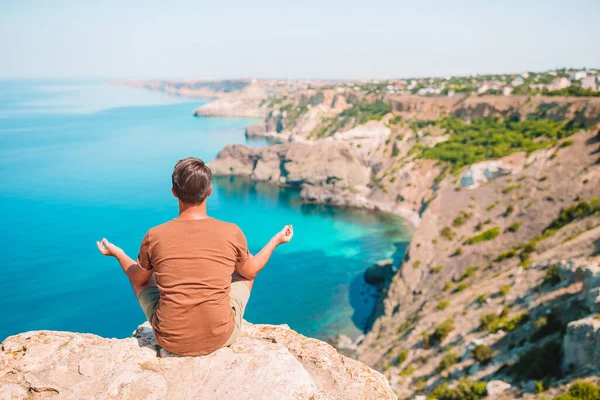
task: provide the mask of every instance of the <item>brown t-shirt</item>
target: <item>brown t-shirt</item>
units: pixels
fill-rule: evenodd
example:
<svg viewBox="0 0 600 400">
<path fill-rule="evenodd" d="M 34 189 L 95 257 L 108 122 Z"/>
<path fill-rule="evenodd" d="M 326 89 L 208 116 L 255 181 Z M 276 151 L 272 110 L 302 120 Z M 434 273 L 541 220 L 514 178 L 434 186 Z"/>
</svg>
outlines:
<svg viewBox="0 0 600 400">
<path fill-rule="evenodd" d="M 236 263 L 242 263 L 246 261 L 248 253 L 246 238 L 238 226 L 211 218 L 196 220 L 183 220 L 175 219 L 150 229 L 145 236 L 142 242 L 138 259 L 141 268 L 154 270 L 160 294 L 157 310 L 152 323 L 158 344 L 169 351 L 181 355 L 202 355 L 210 353 L 218 349 L 228 340 L 234 328 L 234 319 L 229 297 L 231 278 Z"/>
</svg>

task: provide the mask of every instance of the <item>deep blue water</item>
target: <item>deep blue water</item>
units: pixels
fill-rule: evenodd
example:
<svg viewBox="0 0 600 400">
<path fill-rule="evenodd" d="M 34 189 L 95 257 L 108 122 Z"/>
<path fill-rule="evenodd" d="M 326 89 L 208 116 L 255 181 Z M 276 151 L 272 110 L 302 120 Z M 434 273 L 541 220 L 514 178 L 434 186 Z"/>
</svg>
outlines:
<svg viewBox="0 0 600 400">
<path fill-rule="evenodd" d="M 104 236 L 136 258 L 140 241 L 147 229 L 176 216 L 177 204 L 170 192 L 170 175 L 175 161 L 193 155 L 210 161 L 226 143 L 245 143 L 243 130 L 252 120 L 221 118 L 193 118 L 192 111 L 203 102 L 95 82 L 0 81 L 0 250 L 2 257 L 0 268 L 0 340 L 9 335 L 28 330 L 51 329 L 87 332 L 116 337 L 126 337 L 145 319 L 117 262 L 98 253 L 94 242 Z M 361 280 L 364 268 L 382 258 L 401 257 L 410 233 L 401 220 L 389 215 L 300 204 L 297 190 L 285 189 L 239 179 L 215 178 L 213 195 L 208 200 L 209 213 L 214 217 L 237 223 L 246 234 L 252 252 L 257 252 L 268 239 L 285 224 L 294 224 L 295 236 L 292 243 L 279 247 L 270 262 L 257 278 L 245 318 L 253 323 L 285 323 L 304 334 L 324 338 L 340 332 L 356 337 L 374 301 L 375 292 Z"/>
</svg>

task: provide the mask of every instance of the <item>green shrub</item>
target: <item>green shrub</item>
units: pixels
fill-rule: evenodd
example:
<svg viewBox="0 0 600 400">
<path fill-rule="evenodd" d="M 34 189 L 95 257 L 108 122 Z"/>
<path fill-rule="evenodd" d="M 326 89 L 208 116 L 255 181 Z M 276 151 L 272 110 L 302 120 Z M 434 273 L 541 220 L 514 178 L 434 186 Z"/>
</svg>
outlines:
<svg viewBox="0 0 600 400">
<path fill-rule="evenodd" d="M 542 285 L 547 286 L 554 286 L 560 283 L 561 282 L 561 278 L 559 273 L 559 269 L 558 265 L 553 265 L 547 270 L 545 275 L 543 279 Z"/>
<path fill-rule="evenodd" d="M 471 218 L 473 214 L 464 211 L 460 211 L 459 216 L 454 219 L 452 223 L 452 226 L 457 227 L 459 227 L 465 224 L 467 220 Z"/>
<path fill-rule="evenodd" d="M 505 296 L 509 293 L 511 286 L 509 285 L 505 285 L 501 287 L 500 293 L 504 296 Z"/>
<path fill-rule="evenodd" d="M 418 268 L 420 266 L 421 262 L 420 260 L 415 260 L 415 262 L 413 264 L 413 268 Z"/>
<path fill-rule="evenodd" d="M 451 256 L 458 256 L 462 255 L 462 253 L 463 251 L 461 247 L 458 247 L 455 251 Z"/>
<path fill-rule="evenodd" d="M 519 326 L 523 324 L 528 321 L 528 313 L 525 312 L 518 315 L 511 319 L 503 318 L 501 317 L 492 323 L 489 328 L 490 332 L 495 333 L 501 330 L 507 332 L 511 332 L 515 330 Z"/>
<path fill-rule="evenodd" d="M 508 314 L 508 309 L 503 309 L 501 315 L 492 314 L 486 314 L 480 317 L 480 329 L 490 331 L 491 333 L 495 333 L 501 330 L 508 332 L 514 331 L 517 327 L 527 322 L 529 317 L 527 312 L 522 313 L 515 316 L 514 318 L 510 319 L 507 318 Z"/>
<path fill-rule="evenodd" d="M 436 307 L 437 310 L 443 310 L 447 308 L 450 304 L 450 302 L 446 300 L 443 300 L 438 303 Z"/>
<path fill-rule="evenodd" d="M 496 207 L 497 203 L 496 202 L 491 204 L 486 208 L 487 211 L 491 211 L 492 209 Z"/>
<path fill-rule="evenodd" d="M 458 363 L 459 359 L 458 355 L 452 351 L 448 351 L 444 356 L 436 368 L 436 372 L 440 373 L 441 372 L 445 370 L 449 367 L 457 363 Z"/>
<path fill-rule="evenodd" d="M 430 272 L 434 274 L 436 274 L 440 272 L 443 268 L 443 265 L 440 265 L 433 267 Z"/>
<path fill-rule="evenodd" d="M 513 233 L 518 231 L 521 225 L 521 223 L 520 222 L 516 222 L 512 224 L 506 229 L 510 232 L 514 232 Z"/>
<path fill-rule="evenodd" d="M 497 256 L 494 260 L 496 262 L 500 262 L 505 260 L 516 256 L 517 255 L 517 251 L 513 249 L 506 251 Z"/>
<path fill-rule="evenodd" d="M 476 361 L 480 363 L 484 364 L 490 361 L 493 357 L 493 350 L 488 346 L 484 344 L 480 344 L 482 345 L 477 345 L 471 352 L 472 358 Z"/>
<path fill-rule="evenodd" d="M 466 283 L 461 283 L 455 288 L 455 292 L 457 293 L 462 291 L 466 289 L 469 285 Z"/>
<path fill-rule="evenodd" d="M 560 370 L 562 359 L 562 344 L 557 341 L 552 341 L 540 347 L 536 347 L 531 349 L 520 356 L 517 362 L 508 368 L 507 373 L 522 381 L 531 380 L 539 380 L 551 378 L 557 378 L 561 376 Z"/>
<path fill-rule="evenodd" d="M 400 372 L 400 375 L 403 376 L 409 376 L 414 372 L 415 368 L 413 365 L 410 365 L 408 366 Z"/>
<path fill-rule="evenodd" d="M 396 365 L 400 365 L 401 364 L 407 359 L 408 355 L 408 350 L 403 350 L 398 356 L 398 357 L 396 361 Z"/>
<path fill-rule="evenodd" d="M 445 238 L 450 241 L 453 240 L 456 235 L 452 230 L 450 227 L 444 227 L 440 232 L 441 236 Z"/>
<path fill-rule="evenodd" d="M 482 293 L 484 294 L 479 295 L 475 301 L 479 304 L 485 304 L 489 296 L 487 293 Z"/>
<path fill-rule="evenodd" d="M 447 383 L 442 384 L 432 391 L 431 395 L 428 398 L 428 400 L 434 399 L 439 400 L 480 400 L 487 396 L 486 383 L 481 381 L 473 382 L 463 378 L 454 389 L 449 389 Z"/>
<path fill-rule="evenodd" d="M 600 387 L 588 382 L 581 381 L 577 381 L 572 384 L 567 393 L 573 398 L 579 400 L 596 400 L 600 399 Z"/>
<path fill-rule="evenodd" d="M 503 215 L 506 217 L 510 216 L 514 210 L 514 206 L 513 205 L 509 205 L 505 211 Z"/>
<path fill-rule="evenodd" d="M 567 140 L 563 141 L 560 145 L 560 148 L 563 148 L 571 146 L 574 144 L 573 140 Z"/>
<path fill-rule="evenodd" d="M 450 282 L 446 282 L 444 285 L 443 289 L 441 290 L 445 291 L 450 290 L 448 289 L 452 288 L 452 283 Z"/>
<path fill-rule="evenodd" d="M 546 237 L 575 220 L 581 219 L 592 215 L 600 211 L 600 201 L 594 197 L 589 203 L 585 201 L 581 202 L 576 205 L 567 208 L 561 211 L 559 215 L 543 232 L 544 237 Z"/>
<path fill-rule="evenodd" d="M 495 239 L 500 233 L 500 227 L 496 226 L 485 231 L 478 235 L 469 238 L 462 243 L 465 245 L 470 245 L 479 243 Z"/>
<path fill-rule="evenodd" d="M 521 184 L 517 184 L 519 185 L 509 185 L 504 188 L 502 192 L 504 194 L 506 194 L 512 191 L 521 187 Z"/>
<path fill-rule="evenodd" d="M 489 314 L 485 314 L 480 317 L 480 328 L 482 329 L 489 330 L 492 323 L 494 323 L 500 317 L 494 313 L 487 313 Z"/>
<path fill-rule="evenodd" d="M 429 348 L 441 344 L 445 339 L 455 328 L 452 318 L 446 320 L 436 328 L 432 334 L 425 334 L 423 341 L 423 348 Z"/>
</svg>

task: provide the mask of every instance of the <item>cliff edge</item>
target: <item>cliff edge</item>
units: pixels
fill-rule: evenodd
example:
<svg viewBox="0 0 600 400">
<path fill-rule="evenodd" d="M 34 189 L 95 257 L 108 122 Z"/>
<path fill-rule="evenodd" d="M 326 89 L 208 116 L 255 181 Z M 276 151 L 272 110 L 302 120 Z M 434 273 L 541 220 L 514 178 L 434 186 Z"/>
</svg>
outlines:
<svg viewBox="0 0 600 400">
<path fill-rule="evenodd" d="M 151 327 L 146 323 L 138 327 L 130 339 L 110 339 L 90 334 L 50 331 L 32 331 L 9 337 L 3 342 L 0 357 L 0 397 L 14 399 L 56 398 L 61 399 L 313 399 L 390 399 L 396 398 L 384 376 L 359 362 L 340 355 L 333 347 L 321 341 L 304 337 L 284 325 L 254 325 L 246 323 L 242 334 L 232 346 L 202 357 L 181 357 L 170 354 L 157 345 Z"/>
</svg>

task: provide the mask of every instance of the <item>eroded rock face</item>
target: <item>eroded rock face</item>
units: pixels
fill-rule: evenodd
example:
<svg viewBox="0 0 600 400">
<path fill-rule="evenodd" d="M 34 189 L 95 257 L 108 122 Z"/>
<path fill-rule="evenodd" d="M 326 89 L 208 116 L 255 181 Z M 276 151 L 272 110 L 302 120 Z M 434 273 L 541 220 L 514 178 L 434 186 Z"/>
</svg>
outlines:
<svg viewBox="0 0 600 400">
<path fill-rule="evenodd" d="M 594 371 L 600 370 L 600 316 L 593 316 L 580 320 L 574 321 L 568 324 L 566 334 L 563 340 L 563 351 L 564 355 L 563 364 L 563 369 L 566 371 L 574 370 L 579 371 L 588 369 Z"/>
<path fill-rule="evenodd" d="M 320 399 L 396 399 L 387 381 L 382 375 L 359 362 L 342 356 L 331 346 L 318 340 L 305 337 L 284 326 L 246 324 L 241 336 L 230 348 L 224 348 L 204 357 L 178 357 L 157 347 L 151 328 L 146 324 L 140 326 L 129 339 L 109 339 L 89 334 L 49 331 L 33 331 L 10 337 L 3 342 L 0 357 L 0 393 L 15 399 L 24 399 L 31 395 L 46 398 L 75 399 Z"/>
<path fill-rule="evenodd" d="M 327 186 L 341 188 L 347 188 L 368 183 L 371 176 L 371 171 L 369 167 L 361 162 L 345 143 L 323 141 L 312 144 L 298 142 L 260 148 L 248 148 L 242 145 L 226 146 L 209 165 L 214 175 L 231 175 L 251 177 L 256 180 L 271 181 L 296 185 L 309 184 L 319 186 Z"/>
</svg>

